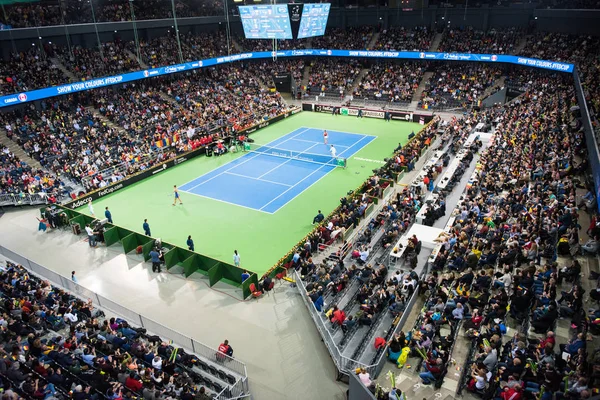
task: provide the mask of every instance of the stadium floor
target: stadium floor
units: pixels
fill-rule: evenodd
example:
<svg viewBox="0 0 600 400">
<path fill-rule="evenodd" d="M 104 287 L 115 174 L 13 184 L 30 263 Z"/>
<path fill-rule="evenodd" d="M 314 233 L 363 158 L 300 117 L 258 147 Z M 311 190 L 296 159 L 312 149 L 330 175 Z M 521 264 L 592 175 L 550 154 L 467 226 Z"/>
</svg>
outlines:
<svg viewBox="0 0 600 400">
<path fill-rule="evenodd" d="M 411 131 L 417 131 L 422 127 L 418 124 L 397 121 L 387 122 L 381 120 L 311 113 L 306 112 L 297 114 L 257 132 L 251 136 L 258 144 L 266 144 L 303 127 L 377 137 L 350 157 L 346 169 L 336 168 L 308 187 L 272 214 L 246 208 L 209 198 L 181 192 L 183 205 L 172 206 L 173 198 L 172 185 L 184 185 L 245 155 L 241 153 L 229 154 L 218 157 L 198 157 L 94 202 L 95 213 L 102 217 L 105 207 L 109 206 L 115 224 L 143 233 L 142 224 L 144 219 L 148 219 L 153 237 L 184 247 L 188 235 L 192 235 L 197 252 L 228 263 L 232 262 L 233 249 L 237 249 L 241 256 L 241 266 L 260 275 L 269 269 L 314 227 L 310 223 L 320 208 L 326 216 L 339 204 L 339 198 L 360 185 L 392 152 L 399 143 L 405 143 Z M 78 211 L 90 213 L 85 205 Z"/>
</svg>

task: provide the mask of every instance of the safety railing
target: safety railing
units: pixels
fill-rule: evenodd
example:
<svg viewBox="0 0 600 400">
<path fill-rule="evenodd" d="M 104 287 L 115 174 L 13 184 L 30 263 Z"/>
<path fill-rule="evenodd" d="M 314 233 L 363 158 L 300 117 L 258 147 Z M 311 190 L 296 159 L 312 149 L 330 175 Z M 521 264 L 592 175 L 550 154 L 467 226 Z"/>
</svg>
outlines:
<svg viewBox="0 0 600 400">
<path fill-rule="evenodd" d="M 12 194 L 0 194 L 0 206 L 14 206 L 35 205 L 48 204 L 48 193 L 39 192 L 41 193 L 28 194 L 24 193 Z M 61 196 L 56 199 L 60 200 L 65 196 Z"/>
<path fill-rule="evenodd" d="M 340 374 L 348 375 L 358 368 L 364 368 L 375 379 L 382 370 L 387 360 L 387 346 L 381 353 L 374 364 L 370 365 L 365 364 L 343 355 L 340 351 L 333 338 L 323 319 L 308 296 L 308 294 L 298 271 L 294 271 L 294 275 L 296 286 L 300 292 L 301 297 L 310 314 L 321 337 L 334 363 Z M 418 287 L 410 299 L 400 320 L 394 328 L 392 335 L 395 335 L 398 331 L 402 329 L 418 296 Z"/>
<path fill-rule="evenodd" d="M 171 329 L 147 317 L 141 315 L 102 296 L 51 270 L 3 246 L 0 246 L 0 254 L 12 261 L 21 265 L 30 271 L 77 296 L 85 300 L 90 299 L 96 306 L 107 310 L 125 319 L 135 326 L 139 326 L 147 329 L 147 331 L 157 335 L 164 339 L 172 340 L 177 345 L 226 370 L 233 373 L 237 380 L 232 386 L 226 387 L 215 398 L 221 400 L 226 400 L 250 398 L 247 373 L 245 363 L 221 353 L 217 356 L 218 351 L 198 341 Z"/>
</svg>

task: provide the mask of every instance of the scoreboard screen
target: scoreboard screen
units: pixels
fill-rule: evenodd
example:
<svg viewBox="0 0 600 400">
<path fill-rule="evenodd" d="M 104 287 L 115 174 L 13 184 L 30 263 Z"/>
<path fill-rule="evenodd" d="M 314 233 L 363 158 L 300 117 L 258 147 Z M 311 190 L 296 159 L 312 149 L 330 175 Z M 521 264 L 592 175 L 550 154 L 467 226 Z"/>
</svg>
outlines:
<svg viewBox="0 0 600 400">
<path fill-rule="evenodd" d="M 239 6 L 239 12 L 246 39 L 293 39 L 287 3 L 282 5 L 261 5 Z"/>
<path fill-rule="evenodd" d="M 331 4 L 327 3 L 316 3 L 312 4 L 304 4 L 300 25 L 298 32 L 298 39 L 319 36 L 323 36 L 325 32 Z"/>
</svg>

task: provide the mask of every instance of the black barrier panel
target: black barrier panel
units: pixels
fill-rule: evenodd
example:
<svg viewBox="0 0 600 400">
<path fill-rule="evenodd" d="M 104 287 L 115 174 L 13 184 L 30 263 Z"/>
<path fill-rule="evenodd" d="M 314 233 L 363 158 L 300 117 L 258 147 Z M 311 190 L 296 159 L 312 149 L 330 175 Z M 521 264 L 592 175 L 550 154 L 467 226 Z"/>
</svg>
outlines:
<svg viewBox="0 0 600 400">
<path fill-rule="evenodd" d="M 433 120 L 434 116 L 432 113 L 432 115 L 422 114 L 418 114 L 414 113 L 412 117 L 412 122 L 419 123 L 424 125 L 428 123 L 432 120 Z"/>
</svg>

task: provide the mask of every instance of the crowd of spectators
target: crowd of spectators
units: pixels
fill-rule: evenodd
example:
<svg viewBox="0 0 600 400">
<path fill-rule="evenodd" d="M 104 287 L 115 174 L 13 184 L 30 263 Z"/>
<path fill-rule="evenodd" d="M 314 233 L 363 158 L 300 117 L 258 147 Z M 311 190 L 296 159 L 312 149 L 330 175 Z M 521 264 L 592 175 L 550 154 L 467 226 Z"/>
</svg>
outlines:
<svg viewBox="0 0 600 400">
<path fill-rule="evenodd" d="M 422 79 L 427 66 L 423 63 L 377 63 L 372 66 L 355 89 L 353 94 L 354 98 L 403 103 L 410 102 L 416 89 L 419 85 Z"/>
<path fill-rule="evenodd" d="M 179 45 L 174 31 L 168 33 L 164 36 L 159 37 L 146 41 L 139 41 L 139 48 L 142 62 L 152 68 L 160 66 L 176 64 L 208 58 L 213 58 L 218 56 L 227 55 L 227 38 L 225 33 L 221 32 L 217 32 L 198 34 L 187 33 L 179 35 L 179 41 L 181 45 L 181 55 L 184 59 L 180 60 L 179 53 Z M 137 54 L 136 44 L 133 41 L 126 44 L 127 49 L 133 54 Z M 230 47 L 229 50 L 231 54 L 238 52 L 233 48 L 233 43 L 229 43 Z"/>
<path fill-rule="evenodd" d="M 573 98 L 572 82 L 569 76 L 541 74 L 539 81 L 535 80 L 520 102 L 479 114 L 485 114 L 484 121 L 497 124 L 492 143 L 480 158 L 481 169 L 456 209 L 452 229 L 439 237 L 442 246 L 432 266 L 435 271 L 425 280 L 431 295 L 420 325 L 414 333 L 422 339 L 409 348 L 413 354 L 423 349 L 422 340 L 435 342 L 425 356 L 426 360 L 421 378 L 426 385 L 442 379 L 448 367 L 448 355 L 438 350 L 449 338 L 442 336 L 432 339 L 441 325 L 450 324 L 452 334 L 463 325 L 467 336 L 475 340 L 472 362 L 465 374 L 467 388 L 479 394 L 492 397 L 512 398 L 515 393 L 520 397 L 526 391 L 539 396 L 580 396 L 590 380 L 581 380 L 590 366 L 582 366 L 581 333 L 585 328 L 581 298 L 581 288 L 575 285 L 556 302 L 557 288 L 563 278 L 575 283 L 579 275 L 576 262 L 559 270 L 555 262 L 556 251 L 570 258 L 572 248 L 578 244 L 578 214 L 575 191 L 576 177 L 587 169 L 586 150 L 583 136 L 577 125 L 572 124 L 571 109 Z M 517 333 L 514 338 L 503 341 L 507 316 L 514 319 L 519 326 L 528 320 L 536 333 L 552 330 L 559 315 L 570 319 L 576 337 L 557 352 L 553 339 L 544 340 L 540 346 L 525 334 Z M 569 383 L 561 385 L 562 377 L 568 377 Z M 566 250 L 561 250 L 562 240 L 567 243 Z M 579 381 L 577 390 L 571 386 Z"/>
<path fill-rule="evenodd" d="M 315 37 L 313 38 L 311 47 L 314 49 L 332 49 L 355 50 L 366 50 L 369 43 L 373 36 L 373 26 L 358 26 L 357 27 L 337 28 L 327 28 L 324 36 Z"/>
<path fill-rule="evenodd" d="M 201 144 L 195 140 L 215 130 L 223 136 L 261 122 L 287 109 L 279 94 L 262 87 L 240 64 L 202 70 L 171 80 L 154 80 L 135 83 L 118 88 L 100 89 L 86 92 L 84 96 L 63 98 L 53 101 L 44 101 L 40 110 L 31 107 L 8 114 L 3 114 L 3 118 L 18 144 L 33 158 L 59 176 L 63 175 L 78 183 L 84 183 L 87 189 L 100 187 L 173 157 L 177 153 L 183 152 Z M 87 104 L 95 106 L 101 115 L 116 124 L 115 128 L 86 108 Z M 118 173 L 102 176 L 102 171 L 115 166 L 121 167 Z"/>
<path fill-rule="evenodd" d="M 435 34 L 432 30 L 425 26 L 419 26 L 411 29 L 407 29 L 403 27 L 391 27 L 382 31 L 379 36 L 374 48 L 375 50 L 394 51 L 428 51 L 430 48 Z"/>
<path fill-rule="evenodd" d="M 37 46 L 32 46 L 28 50 L 17 53 L 12 53 L 10 59 L 7 61 L 0 62 L 0 95 L 8 94 L 56 85 L 58 84 L 65 83 L 66 79 L 63 74 L 49 59 L 45 51 Z"/>
<path fill-rule="evenodd" d="M 50 54 L 54 55 L 63 66 L 78 78 L 85 80 L 133 71 L 140 69 L 139 63 L 125 52 L 125 46 L 120 42 L 105 42 L 101 44 L 102 54 L 98 47 L 87 48 L 79 46 L 72 47 L 70 52 L 67 47 L 53 46 Z"/>
<path fill-rule="evenodd" d="M 471 27 L 463 29 L 457 28 L 445 30 L 437 51 L 444 52 L 477 53 L 492 54 L 510 54 L 515 51 L 517 45 L 522 36 L 522 31 L 516 28 L 498 29 L 493 29 L 487 32 L 477 30 Z"/>
<path fill-rule="evenodd" d="M 81 183 L 83 178 L 102 170 L 120 161 L 122 157 L 130 156 L 132 152 L 136 152 L 138 143 L 132 142 L 131 138 L 118 135 L 117 132 L 88 110 L 74 97 L 71 97 L 51 102 L 43 102 L 41 111 L 32 107 L 22 111 L 16 111 L 12 114 L 5 117 L 13 127 L 14 139 L 28 154 L 32 158 L 38 160 L 46 169 L 51 171 L 58 176 L 65 176 L 75 182 Z"/>
<path fill-rule="evenodd" d="M 3 7 L 4 12 L 0 14 L 0 23 L 16 28 L 22 28 L 68 24 L 75 24 L 99 22 L 109 22 L 132 21 L 131 5 L 133 5 L 133 15 L 136 21 L 154 19 L 172 19 L 174 15 L 172 0 L 146 0 L 142 2 L 132 2 L 125 0 L 93 0 L 91 1 L 70 1 L 58 2 L 54 4 L 46 3 L 34 4 L 18 2 L 14 4 L 8 4 Z M 224 9 L 222 0 L 174 0 L 176 18 L 224 15 Z"/>
<path fill-rule="evenodd" d="M 247 39 L 239 35 L 236 40 L 241 46 L 244 51 L 253 52 L 273 52 L 273 40 L 263 39 Z M 286 50 L 306 48 L 308 41 L 304 39 L 280 39 L 276 41 L 277 50 Z"/>
<path fill-rule="evenodd" d="M 361 62 L 356 60 L 318 59 L 311 63 L 311 67 L 307 90 L 311 94 L 317 95 L 322 94 L 332 94 L 342 96 L 354 83 L 362 68 Z"/>
<path fill-rule="evenodd" d="M 447 68 L 435 68 L 433 75 L 430 79 L 425 91 L 422 93 L 422 97 L 419 105 L 424 108 L 432 108 L 448 106 L 464 106 L 476 102 L 486 89 L 494 84 L 501 74 L 501 70 L 497 67 L 491 66 L 487 64 L 478 64 L 469 63 L 465 64 L 457 64 L 447 65 Z"/>
<path fill-rule="evenodd" d="M 576 63 L 582 62 L 588 57 L 592 58 L 598 51 L 598 46 L 600 43 L 598 38 L 582 35 L 574 35 L 559 33 L 536 32 L 529 38 L 523 50 L 519 52 L 519 55 L 547 60 L 575 62 Z"/>
<path fill-rule="evenodd" d="M 91 301 L 83 301 L 30 274 L 21 266 L 8 262 L 0 273 L 0 290 L 3 294 L 0 363 L 1 383 L 3 387 L 3 399 L 29 398 L 58 399 L 70 398 L 83 400 L 104 398 L 113 399 L 210 399 L 209 395 L 221 392 L 224 387 L 219 381 L 199 372 L 198 366 L 205 362 L 163 341 L 160 337 L 147 334 L 145 329 L 130 326 L 126 321 L 118 318 L 105 318 L 103 312 L 95 308 Z M 224 380 L 235 383 L 235 377 L 222 371 Z"/>
<path fill-rule="evenodd" d="M 16 156 L 7 147 L 3 146 L 0 150 L 0 194 L 8 194 L 19 195 L 44 193 L 50 199 L 56 200 L 62 193 L 61 186 L 62 182 L 45 171 L 34 169 L 26 163 L 22 161 Z"/>
</svg>

